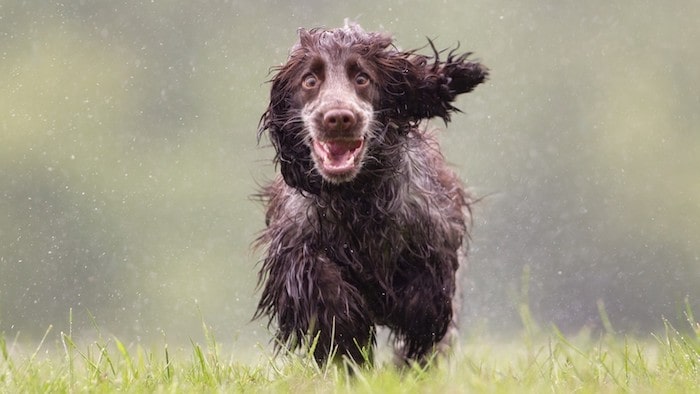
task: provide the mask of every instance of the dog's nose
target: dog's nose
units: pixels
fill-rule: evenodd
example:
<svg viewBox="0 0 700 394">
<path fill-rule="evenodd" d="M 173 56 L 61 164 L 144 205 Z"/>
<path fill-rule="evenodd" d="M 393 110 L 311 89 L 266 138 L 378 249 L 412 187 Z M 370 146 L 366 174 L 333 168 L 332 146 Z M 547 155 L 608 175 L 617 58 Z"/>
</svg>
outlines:
<svg viewBox="0 0 700 394">
<path fill-rule="evenodd" d="M 323 120 L 323 125 L 326 130 L 346 131 L 352 128 L 356 124 L 356 120 L 355 116 L 352 111 L 345 109 L 332 109 L 325 113 Z"/>
</svg>

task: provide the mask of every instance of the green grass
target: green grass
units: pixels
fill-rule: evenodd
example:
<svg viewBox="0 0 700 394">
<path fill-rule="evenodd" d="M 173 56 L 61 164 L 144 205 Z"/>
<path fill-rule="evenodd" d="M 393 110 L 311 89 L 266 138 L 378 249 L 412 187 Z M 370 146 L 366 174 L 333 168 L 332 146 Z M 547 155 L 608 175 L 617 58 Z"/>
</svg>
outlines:
<svg viewBox="0 0 700 394">
<path fill-rule="evenodd" d="M 607 334 L 591 339 L 591 335 L 581 334 L 569 339 L 553 329 L 550 334 L 526 334 L 521 340 L 509 343 L 475 339 L 467 340 L 449 361 L 443 361 L 425 369 L 417 367 L 398 369 L 384 362 L 372 368 L 355 369 L 349 377 L 344 366 L 332 364 L 319 367 L 304 354 L 273 358 L 254 364 L 239 362 L 234 354 L 225 354 L 208 331 L 205 346 L 193 342 L 190 349 L 180 349 L 176 355 L 165 346 L 155 351 L 148 351 L 137 345 L 128 346 L 115 338 L 77 345 L 68 334 L 63 334 L 54 351 L 46 351 L 43 341 L 31 352 L 18 351 L 16 341 L 0 337 L 0 392 L 57 393 L 102 392 L 233 392 L 352 393 L 446 393 L 467 392 L 598 393 L 615 392 L 652 393 L 669 392 L 688 393 L 697 392 L 700 382 L 700 334 L 698 327 L 684 335 L 667 324 L 665 332 L 647 339 L 635 339 Z"/>
</svg>

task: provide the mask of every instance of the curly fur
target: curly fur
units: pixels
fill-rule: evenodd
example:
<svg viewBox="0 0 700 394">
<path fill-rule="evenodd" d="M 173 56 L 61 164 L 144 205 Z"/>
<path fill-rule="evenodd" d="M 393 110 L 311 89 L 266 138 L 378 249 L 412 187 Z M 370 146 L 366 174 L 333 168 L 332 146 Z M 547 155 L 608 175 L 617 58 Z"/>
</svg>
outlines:
<svg viewBox="0 0 700 394">
<path fill-rule="evenodd" d="M 453 171 L 447 167 L 434 135 L 419 126 L 420 121 L 438 116 L 448 123 L 456 96 L 468 92 L 487 78 L 487 68 L 452 50 L 443 61 L 431 43 L 432 57 L 395 49 L 388 34 L 365 32 L 356 24 L 337 29 L 299 30 L 299 41 L 292 49 L 288 60 L 273 76 L 269 107 L 262 117 L 260 133 L 268 132 L 282 175 L 262 190 L 261 197 L 267 208 L 266 227 L 256 243 L 266 249 L 259 276 L 262 294 L 255 317 L 267 316 L 277 328 L 278 343 L 291 348 L 310 343 L 304 339 L 316 339 L 314 354 L 319 363 L 334 354 L 363 362 L 361 349 L 373 347 L 377 324 L 391 328 L 400 359 L 421 361 L 437 348 L 447 344 L 456 328 L 456 272 L 464 262 L 472 198 Z M 317 141 L 347 141 L 327 143 L 326 152 L 314 145 Z"/>
</svg>

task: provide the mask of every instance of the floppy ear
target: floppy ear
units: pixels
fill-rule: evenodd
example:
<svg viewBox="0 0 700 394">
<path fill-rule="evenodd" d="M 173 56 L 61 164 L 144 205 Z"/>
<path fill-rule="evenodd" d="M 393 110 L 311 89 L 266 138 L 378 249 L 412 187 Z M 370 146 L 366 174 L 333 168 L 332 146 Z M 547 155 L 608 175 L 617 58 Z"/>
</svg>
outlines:
<svg viewBox="0 0 700 394">
<path fill-rule="evenodd" d="M 266 131 L 276 152 L 274 162 L 280 166 L 281 173 L 285 181 L 290 186 L 316 194 L 320 191 L 321 180 L 320 175 L 313 171 L 313 164 L 309 147 L 303 141 L 303 127 L 295 95 L 298 69 L 301 65 L 301 59 L 293 54 L 285 65 L 279 68 L 271 81 L 272 85 L 269 106 L 260 119 L 258 134 L 258 140 Z"/>
<path fill-rule="evenodd" d="M 388 53 L 389 57 L 385 61 L 392 64 L 388 69 L 393 74 L 387 77 L 389 84 L 383 93 L 384 97 L 382 103 L 383 107 L 393 113 L 397 119 L 412 122 L 416 122 L 434 117 L 440 117 L 447 123 L 450 119 L 450 113 L 460 111 L 451 104 L 459 94 L 470 92 L 479 84 L 485 81 L 488 76 L 488 69 L 478 62 L 467 60 L 471 53 L 456 54 L 456 49 L 449 52 L 445 61 L 441 60 L 431 40 L 430 45 L 434 52 L 434 57 L 415 54 L 414 51 Z"/>
</svg>

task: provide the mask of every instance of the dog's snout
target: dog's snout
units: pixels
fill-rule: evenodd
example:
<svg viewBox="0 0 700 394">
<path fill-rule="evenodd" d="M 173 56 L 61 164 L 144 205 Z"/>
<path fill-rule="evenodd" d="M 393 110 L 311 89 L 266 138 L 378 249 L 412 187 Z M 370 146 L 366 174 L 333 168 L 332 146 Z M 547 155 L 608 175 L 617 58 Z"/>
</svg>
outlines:
<svg viewBox="0 0 700 394">
<path fill-rule="evenodd" d="M 355 116 L 352 111 L 345 109 L 333 109 L 328 111 L 324 114 L 323 121 L 323 125 L 326 130 L 345 131 L 352 129 L 355 125 L 357 121 Z"/>
</svg>

